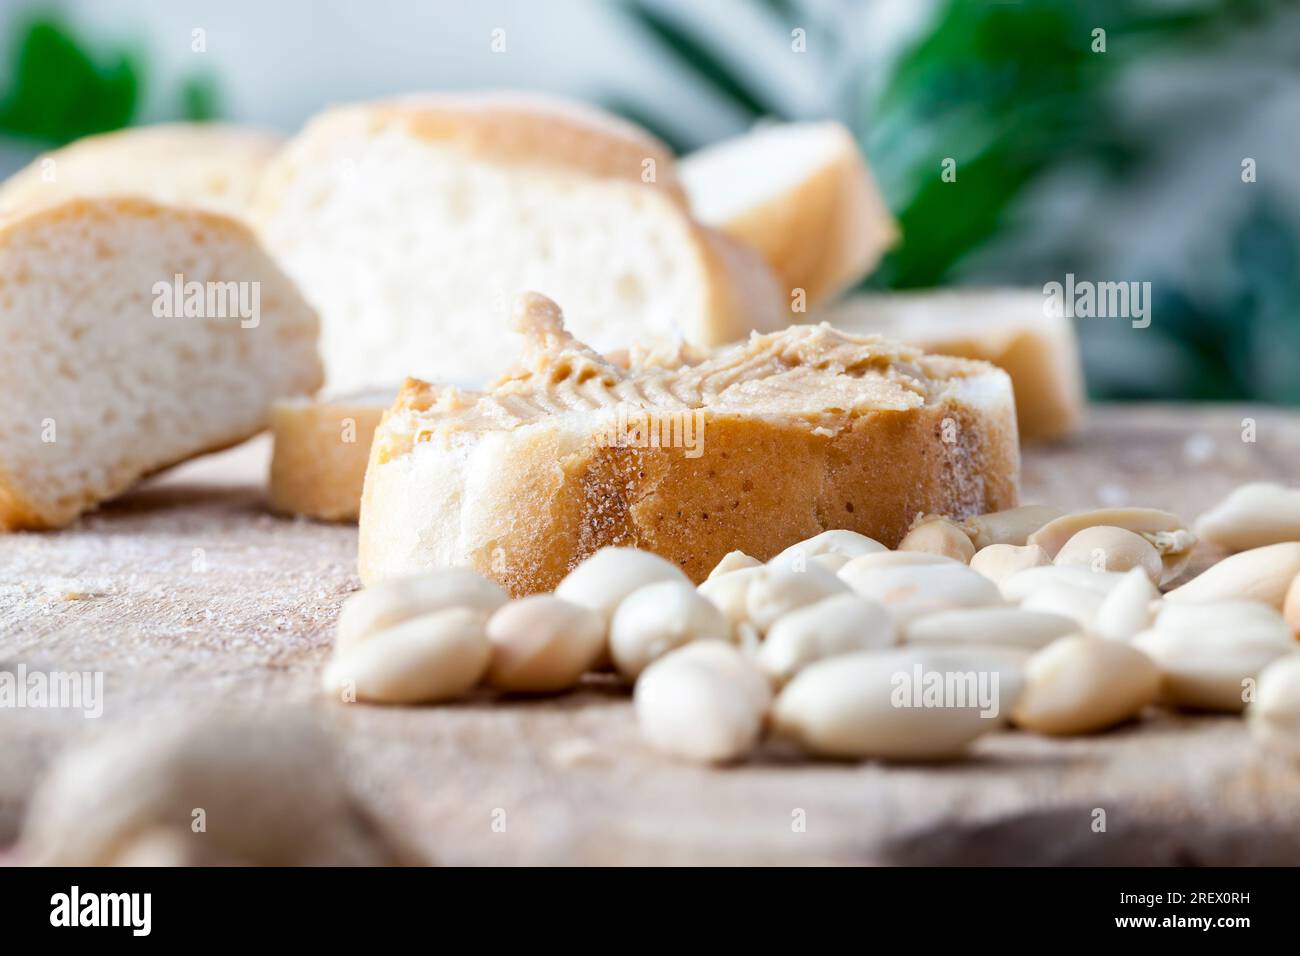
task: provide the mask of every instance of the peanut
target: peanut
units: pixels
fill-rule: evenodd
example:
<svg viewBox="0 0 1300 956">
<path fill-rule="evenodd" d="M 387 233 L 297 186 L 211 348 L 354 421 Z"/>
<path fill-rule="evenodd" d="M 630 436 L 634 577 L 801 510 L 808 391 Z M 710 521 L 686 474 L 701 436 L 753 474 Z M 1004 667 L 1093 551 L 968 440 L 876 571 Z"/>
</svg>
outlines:
<svg viewBox="0 0 1300 956">
<path fill-rule="evenodd" d="M 904 626 L 913 619 L 937 611 L 960 607 L 997 606 L 1003 603 L 997 586 L 983 576 L 956 562 L 876 568 L 855 568 L 852 562 L 841 571 L 841 576 L 860 596 L 877 601 L 886 606 L 899 624 Z"/>
<path fill-rule="evenodd" d="M 1121 583 L 1125 575 L 1115 572 L 1095 572 L 1087 568 L 1049 565 L 1029 568 L 1014 574 L 1001 583 L 1000 590 L 1006 600 L 1014 602 L 1024 601 L 1035 591 L 1047 585 L 1063 585 L 1090 591 L 1105 596 Z"/>
<path fill-rule="evenodd" d="M 956 757 L 979 735 L 999 728 L 1020 694 L 1020 674 L 1001 657 L 970 652 L 912 649 L 841 654 L 817 662 L 801 670 L 778 696 L 771 711 L 774 732 L 794 740 L 810 753 L 839 758 L 877 758 L 889 760 L 938 760 Z"/>
<path fill-rule="evenodd" d="M 1189 561 L 1196 539 L 1181 519 L 1169 512 L 1146 508 L 1109 508 L 1068 514 L 1049 522 L 1028 537 L 1028 543 L 1039 545 L 1054 558 L 1067 541 L 1080 531 L 1095 526 L 1109 526 L 1121 528 L 1142 536 L 1154 547 L 1161 557 L 1162 567 L 1159 583 L 1167 583 L 1178 576 Z"/>
<path fill-rule="evenodd" d="M 887 550 L 883 544 L 859 533 L 843 529 L 831 529 L 788 547 L 773 558 L 769 563 L 774 566 L 800 569 L 808 559 L 824 554 L 839 554 L 851 558 L 864 554 L 876 553 Z"/>
<path fill-rule="evenodd" d="M 773 679 L 783 683 L 808 664 L 834 655 L 888 646 L 896 643 L 896 634 L 892 617 L 881 605 L 846 592 L 797 609 L 777 618 L 757 652 L 758 665 Z"/>
<path fill-rule="evenodd" d="M 689 583 L 671 580 L 649 584 L 632 593 L 620 603 L 610 624 L 609 647 L 612 660 L 621 674 L 634 679 L 654 660 L 690 641 L 711 639 L 725 641 L 730 637 L 730 627 L 723 613 Z"/>
<path fill-rule="evenodd" d="M 449 568 L 428 574 L 382 581 L 351 596 L 343 606 L 336 627 L 336 648 L 341 652 L 359 644 L 371 635 L 413 618 L 456 607 L 470 608 L 489 615 L 510 600 L 499 586 L 467 568 Z"/>
<path fill-rule="evenodd" d="M 1161 701 L 1174 706 L 1193 709 L 1238 712 L 1244 707 L 1251 683 L 1269 662 L 1296 649 L 1289 631 L 1277 610 L 1263 603 L 1244 601 L 1225 601 L 1202 604 L 1165 604 L 1151 628 L 1137 635 L 1131 643 L 1154 659 L 1162 672 Z"/>
<path fill-rule="evenodd" d="M 953 522 L 943 518 L 926 518 L 915 524 L 899 543 L 897 550 L 901 552 L 920 552 L 938 554 L 966 564 L 975 553 L 975 548 L 966 532 Z"/>
<path fill-rule="evenodd" d="M 781 616 L 798 608 L 838 594 L 849 593 L 850 587 L 833 573 L 816 564 L 810 564 L 802 571 L 791 570 L 780 565 L 769 565 L 751 582 L 746 594 L 746 618 L 763 634 Z"/>
<path fill-rule="evenodd" d="M 662 581 L 690 582 L 678 566 L 651 552 L 625 547 L 607 547 L 599 550 L 575 567 L 555 588 L 554 595 L 558 598 L 590 608 L 608 623 L 624 598 L 645 585 Z"/>
<path fill-rule="evenodd" d="M 554 692 L 573 687 L 600 659 L 606 647 L 606 629 L 602 620 L 593 610 L 544 594 L 537 594 L 503 605 L 487 622 L 486 635 L 492 646 L 492 655 L 487 677 L 488 683 L 503 690 L 528 693 Z"/>
<path fill-rule="evenodd" d="M 1136 567 L 1142 569 L 1155 583 L 1161 579 L 1163 568 L 1161 557 L 1152 544 L 1141 536 L 1125 529 L 1113 526 L 1097 525 L 1080 530 L 1067 541 L 1057 553 L 1053 563 L 1059 566 L 1087 567 L 1094 571 L 1113 571 L 1126 572 Z"/>
<path fill-rule="evenodd" d="M 733 550 L 724 556 L 712 570 L 706 580 L 712 580 L 719 576 L 733 571 L 762 566 L 762 562 L 739 550 Z"/>
<path fill-rule="evenodd" d="M 1237 553 L 1214 565 L 1187 583 L 1167 593 L 1166 601 L 1174 603 L 1192 602 L 1197 603 L 1224 601 L 1258 601 L 1282 610 L 1287 591 L 1300 570 L 1300 542 L 1285 542 Z"/>
<path fill-rule="evenodd" d="M 978 607 L 956 609 L 929 614 L 912 621 L 907 627 L 904 639 L 905 643 L 918 645 L 957 644 L 1005 645 L 1024 648 L 1039 649 L 1062 637 L 1077 633 L 1081 629 L 1074 619 L 1059 614 L 1005 607 Z"/>
<path fill-rule="evenodd" d="M 1275 483 L 1258 482 L 1241 485 L 1225 499 L 1198 518 L 1194 525 L 1197 535 L 1214 545 L 1229 551 L 1241 551 L 1289 541 L 1300 541 L 1300 489 L 1291 489 Z"/>
<path fill-rule="evenodd" d="M 1091 631 L 1106 596 L 1095 591 L 1060 583 L 1046 585 L 1033 591 L 1020 605 L 1022 609 L 1051 613 L 1072 619 L 1080 630 Z"/>
<path fill-rule="evenodd" d="M 1300 573 L 1288 587 L 1283 604 L 1283 612 L 1286 623 L 1296 637 L 1300 640 Z"/>
<path fill-rule="evenodd" d="M 975 553 L 969 563 L 971 569 L 977 571 L 1000 585 L 1013 575 L 1028 568 L 1050 565 L 1051 560 L 1043 549 L 1037 546 L 1020 546 L 1004 543 L 999 543 L 986 546 Z"/>
<path fill-rule="evenodd" d="M 1155 616 L 1154 611 L 1160 600 L 1160 594 L 1143 569 L 1135 568 L 1126 574 L 1121 582 L 1106 595 L 1098 609 L 1093 624 L 1093 630 L 1096 635 L 1110 640 L 1127 641 L 1149 627 Z"/>
<path fill-rule="evenodd" d="M 716 763 L 738 760 L 753 751 L 761 732 L 763 708 L 756 697 L 758 684 L 766 685 L 760 674 L 756 681 L 740 677 L 747 667 L 751 673 L 755 666 L 729 644 L 701 653 L 703 642 L 693 648 L 690 644 L 655 661 L 641 675 L 634 688 L 634 706 L 642 736 L 656 750 L 692 761 Z M 722 662 L 727 654 L 731 663 Z"/>
<path fill-rule="evenodd" d="M 1253 735 L 1264 746 L 1294 760 L 1300 760 L 1300 655 L 1294 652 L 1279 658 L 1266 666 L 1259 675 L 1255 700 L 1249 707 L 1247 713 Z"/>
<path fill-rule="evenodd" d="M 1003 544 L 1015 546 L 1024 546 L 1029 536 L 1049 522 L 1061 516 L 1061 509 L 1040 505 L 1027 505 L 1003 511 L 985 514 L 967 520 L 961 525 L 978 551 L 990 546 Z"/>
<path fill-rule="evenodd" d="M 757 665 L 752 657 L 737 649 L 734 645 L 716 640 L 700 640 L 688 643 L 670 653 L 675 662 L 695 662 L 712 669 L 733 682 L 742 689 L 757 711 L 764 714 L 774 698 L 772 688 L 767 677 Z"/>
<path fill-rule="evenodd" d="M 1025 666 L 1025 689 L 1013 714 L 1014 723 L 1026 729 L 1052 735 L 1084 734 L 1099 731 L 1131 718 L 1156 700 L 1160 686 L 1160 671 L 1150 657 L 1126 644 L 1083 636 L 1073 636 L 1057 640 L 1034 655 Z"/>
<path fill-rule="evenodd" d="M 485 634 L 486 614 L 467 608 L 450 608 L 404 621 L 373 635 L 358 645 L 339 649 L 325 671 L 324 686 L 330 692 L 353 690 L 356 700 L 394 704 L 426 703 L 456 698 L 470 691 L 488 671 L 492 647 Z"/>
<path fill-rule="evenodd" d="M 707 580 L 699 585 L 697 589 L 699 593 L 714 604 L 723 614 L 734 632 L 747 622 L 747 599 L 749 587 L 757 578 L 766 574 L 768 569 L 765 565 L 755 568 L 744 568 Z"/>
<path fill-rule="evenodd" d="M 852 559 L 840 568 L 838 572 L 841 578 L 845 578 L 845 568 L 852 568 L 847 572 L 850 577 L 859 572 L 871 569 L 902 566 L 936 565 L 943 564 L 953 565 L 962 563 L 944 555 L 921 551 L 886 551 L 864 555 Z"/>
</svg>

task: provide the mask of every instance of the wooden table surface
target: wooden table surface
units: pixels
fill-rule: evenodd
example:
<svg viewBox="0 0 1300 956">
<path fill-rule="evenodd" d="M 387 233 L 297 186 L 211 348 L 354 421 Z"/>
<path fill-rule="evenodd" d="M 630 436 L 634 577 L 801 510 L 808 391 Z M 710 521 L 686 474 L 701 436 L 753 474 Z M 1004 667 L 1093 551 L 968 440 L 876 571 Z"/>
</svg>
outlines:
<svg viewBox="0 0 1300 956">
<path fill-rule="evenodd" d="M 771 752 L 747 765 L 719 770 L 672 763 L 647 750 L 638 739 L 626 690 L 604 682 L 556 699 L 494 701 L 486 697 L 448 706 L 394 709 L 324 701 L 317 687 L 340 603 L 355 587 L 356 528 L 277 518 L 265 511 L 266 443 L 262 440 L 174 469 L 63 532 L 0 536 L 0 668 L 105 671 L 105 711 L 99 721 L 60 711 L 9 709 L 0 714 L 0 846 L 16 837 L 32 785 L 62 746 L 119 722 L 203 703 L 290 702 L 313 708 L 339 732 L 351 781 L 369 808 L 407 836 L 427 860 L 452 864 L 683 863 L 1300 863 L 1300 770 L 1255 750 L 1239 718 L 1159 715 L 1102 736 L 1057 740 L 1012 731 L 981 738 L 968 761 L 934 768 L 803 762 Z M 1300 414 L 1248 407 L 1113 406 L 1094 408 L 1087 429 L 1070 444 L 1025 451 L 1022 498 L 1070 508 L 1129 503 L 1169 508 L 1190 520 L 1244 480 L 1296 481 L 1300 471 Z M 1106 833 L 1091 827 L 1097 809 L 1106 810 Z M 1254 421 L 1254 441 L 1243 441 L 1244 420 Z"/>
</svg>

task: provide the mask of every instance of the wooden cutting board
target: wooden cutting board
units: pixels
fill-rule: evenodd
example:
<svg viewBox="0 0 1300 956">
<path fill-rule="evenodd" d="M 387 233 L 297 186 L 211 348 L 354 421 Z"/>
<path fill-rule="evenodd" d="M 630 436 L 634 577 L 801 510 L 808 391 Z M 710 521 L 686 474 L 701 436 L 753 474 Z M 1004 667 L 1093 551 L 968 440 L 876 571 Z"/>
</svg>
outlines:
<svg viewBox="0 0 1300 956">
<path fill-rule="evenodd" d="M 1057 741 L 1011 731 L 981 739 L 968 761 L 936 768 L 802 762 L 771 753 L 745 766 L 719 770 L 674 764 L 648 751 L 638 740 L 626 691 L 606 682 L 551 700 L 472 701 L 431 708 L 383 708 L 323 701 L 316 688 L 340 603 L 355 587 L 355 528 L 278 518 L 264 510 L 265 439 L 169 472 L 63 532 L 0 536 L 0 667 L 106 671 L 105 714 L 96 722 L 63 711 L 0 711 L 0 846 L 17 835 L 25 802 L 44 767 L 65 744 L 119 722 L 195 703 L 302 702 L 336 726 L 347 753 L 348 774 L 363 799 L 432 861 L 457 864 L 680 863 L 1300 863 L 1300 769 L 1258 752 L 1238 718 L 1160 715 L 1105 735 Z M 1300 474 L 1300 414 L 1249 407 L 1112 406 L 1094 409 L 1087 430 L 1070 444 L 1025 451 L 1023 499 L 1073 508 L 1129 503 L 1167 508 L 1191 519 L 1243 481 L 1273 479 L 1296 483 Z M 1106 811 L 1106 832 L 1093 832 L 1097 808 Z M 1244 420 L 1254 421 L 1254 441 L 1243 441 Z"/>
</svg>

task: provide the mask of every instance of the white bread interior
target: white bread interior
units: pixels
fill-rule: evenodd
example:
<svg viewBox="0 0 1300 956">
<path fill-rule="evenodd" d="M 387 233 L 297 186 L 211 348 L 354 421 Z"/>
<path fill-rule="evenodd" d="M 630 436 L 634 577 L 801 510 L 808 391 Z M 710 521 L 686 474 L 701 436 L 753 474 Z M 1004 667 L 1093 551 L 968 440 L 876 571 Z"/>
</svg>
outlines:
<svg viewBox="0 0 1300 956">
<path fill-rule="evenodd" d="M 278 397 L 308 393 L 320 386 L 321 368 L 315 351 L 316 315 L 241 222 L 215 213 L 161 205 L 142 199 L 71 199 L 0 223 L 0 400 L 7 411 L 0 421 L 0 529 L 59 527 L 102 500 L 118 495 L 143 476 L 203 452 L 235 444 L 264 428 L 271 402 Z M 259 308 L 256 319 L 195 317 L 155 315 L 156 283 L 172 284 L 178 273 L 188 282 L 256 282 Z"/>
<path fill-rule="evenodd" d="M 861 294 L 846 299 L 818 312 L 816 317 L 853 334 L 880 334 L 935 352 L 990 362 L 1009 373 L 1015 390 L 1020 435 L 1029 442 L 1066 438 L 1082 425 L 1086 403 L 1083 370 L 1072 320 L 1047 308 L 1042 291 L 1030 289 L 987 288 L 880 294 Z"/>
<path fill-rule="evenodd" d="M 141 196 L 167 204 L 188 205 L 241 216 L 267 163 L 282 144 L 282 136 L 268 131 L 220 123 L 170 123 L 143 126 L 91 136 L 44 154 L 0 184 L 0 214 L 10 214 L 25 207 L 51 205 L 75 196 L 90 197 L 121 195 Z"/>
<path fill-rule="evenodd" d="M 330 390 L 343 392 L 382 387 L 407 376 L 479 385 L 503 370 L 514 355 L 509 338 L 509 306 L 518 291 L 537 288 L 566 302 L 573 330 L 598 350 L 616 349 L 648 338 L 679 339 L 705 347 L 739 339 L 753 329 L 772 330 L 791 320 L 774 279 L 756 253 L 698 225 L 688 213 L 668 149 L 639 129 L 604 113 L 562 101 L 506 94 L 414 97 L 333 109 L 314 119 L 269 166 L 251 211 L 265 242 L 322 315 L 322 351 Z"/>
<path fill-rule="evenodd" d="M 1005 373 L 984 363 L 927 354 L 874 336 L 849 336 L 824 325 L 788 327 L 698 360 L 660 355 L 623 367 L 588 349 L 565 331 L 556 305 L 539 295 L 520 302 L 517 327 L 526 337 L 521 363 L 485 393 L 409 380 L 376 432 L 361 504 L 359 566 L 365 583 L 459 564 L 476 568 L 515 595 L 551 589 L 578 562 L 602 546 L 625 545 L 651 550 L 673 561 L 698 582 L 732 549 L 763 559 L 828 528 L 850 528 L 894 546 L 918 512 L 969 515 L 1012 507 L 1018 490 L 1019 454 L 1011 386 Z M 645 440 L 624 442 L 628 422 Z"/>
<path fill-rule="evenodd" d="M 868 274 L 900 234 L 850 130 L 835 121 L 760 125 L 749 133 L 706 147 L 683 158 L 678 168 L 693 211 L 701 221 L 757 249 L 780 278 L 787 294 L 803 288 L 808 306 L 827 301 Z"/>
</svg>

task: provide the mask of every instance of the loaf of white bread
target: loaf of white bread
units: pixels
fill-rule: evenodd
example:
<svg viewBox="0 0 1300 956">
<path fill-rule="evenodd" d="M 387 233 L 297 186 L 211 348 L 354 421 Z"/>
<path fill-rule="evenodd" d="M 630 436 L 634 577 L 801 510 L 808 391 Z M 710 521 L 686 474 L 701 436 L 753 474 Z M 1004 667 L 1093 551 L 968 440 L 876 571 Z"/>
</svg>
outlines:
<svg viewBox="0 0 1300 956">
<path fill-rule="evenodd" d="M 829 300 L 867 275 L 900 234 L 850 130 L 834 120 L 804 123 L 765 124 L 742 136 L 725 140 L 683 157 L 679 171 L 693 211 L 701 221 L 758 250 L 779 277 L 790 305 L 812 306 Z"/>
<path fill-rule="evenodd" d="M 817 317 L 851 334 L 882 334 L 929 351 L 991 362 L 1007 372 L 1014 386 L 1020 434 L 1026 442 L 1062 439 L 1076 430 L 1082 422 L 1085 406 L 1084 379 L 1076 336 L 1070 319 L 1046 307 L 1045 297 L 1037 289 L 959 289 L 912 293 L 862 294 L 848 298 L 817 313 Z"/>
<path fill-rule="evenodd" d="M 787 325 L 792 316 L 774 277 L 756 251 L 696 222 L 688 208 L 669 149 L 637 127 L 597 110 L 563 101 L 508 94 L 411 97 L 332 109 L 312 120 L 269 165 L 250 210 L 263 240 L 321 314 L 323 357 L 331 392 L 383 387 L 410 374 L 433 380 L 482 384 L 510 364 L 509 305 L 519 291 L 536 288 L 566 303 L 573 331 L 601 351 L 648 339 L 675 340 L 709 347 Z"/>
<path fill-rule="evenodd" d="M 0 214 L 11 214 L 25 207 L 51 205 L 73 197 L 138 196 L 169 204 L 190 205 L 234 215 L 242 214 L 270 157 L 282 146 L 282 137 L 267 131 L 220 123 L 173 123 L 143 126 L 87 137 L 41 156 L 0 185 Z"/>
<path fill-rule="evenodd" d="M 265 427 L 271 403 L 279 397 L 312 393 L 322 382 L 316 348 L 317 316 L 241 222 L 214 212 L 169 206 L 138 198 L 98 198 L 38 206 L 0 223 L 0 405 L 0 530 L 54 528 L 124 490 L 145 475 L 195 455 L 238 443 Z"/>
<path fill-rule="evenodd" d="M 297 514 L 328 521 L 357 521 L 363 485 L 373 435 L 385 410 L 393 404 L 398 388 L 317 400 L 302 398 L 281 400 L 272 409 L 270 426 L 274 441 L 269 483 L 271 507 L 283 514 Z"/>
<path fill-rule="evenodd" d="M 522 361 L 489 390 L 479 392 L 409 380 L 376 432 L 361 508 L 359 562 L 364 583 L 455 565 L 474 567 L 516 595 L 551 589 L 579 561 L 605 545 L 630 545 L 666 556 L 698 582 L 729 551 L 739 549 L 762 560 L 827 528 L 849 528 L 894 546 L 919 512 L 962 516 L 1005 509 L 1017 503 L 1019 453 L 1010 381 L 1003 372 L 985 363 L 932 355 L 873 336 L 855 336 L 821 326 L 796 326 L 751 338 L 696 363 L 659 354 L 622 369 L 567 333 L 556 304 L 537 294 L 519 301 L 515 326 L 525 337 Z"/>
</svg>

